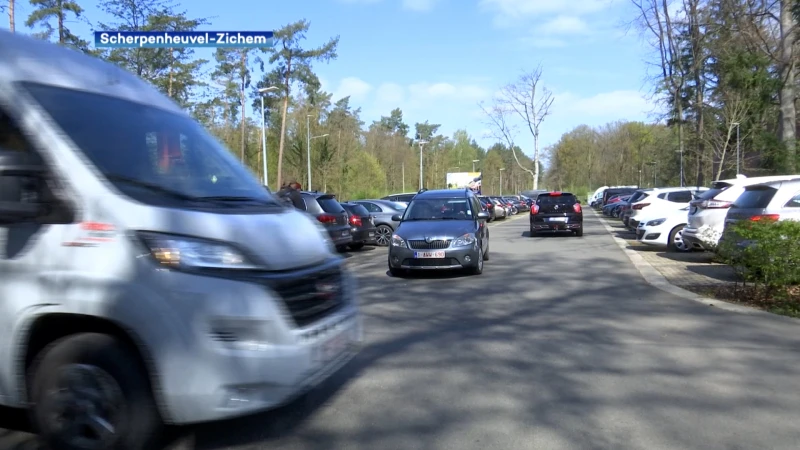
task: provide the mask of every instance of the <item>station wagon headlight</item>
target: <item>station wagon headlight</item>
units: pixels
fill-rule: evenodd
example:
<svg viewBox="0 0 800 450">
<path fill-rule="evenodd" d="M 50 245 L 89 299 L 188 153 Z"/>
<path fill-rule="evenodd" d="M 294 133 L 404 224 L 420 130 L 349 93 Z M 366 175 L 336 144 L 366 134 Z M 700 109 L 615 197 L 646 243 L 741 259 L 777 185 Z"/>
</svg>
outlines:
<svg viewBox="0 0 800 450">
<path fill-rule="evenodd" d="M 468 233 L 461 236 L 457 238 L 453 241 L 451 245 L 455 247 L 472 246 L 476 241 L 474 235 Z"/>
<path fill-rule="evenodd" d="M 652 220 L 646 223 L 647 226 L 658 226 L 664 223 L 666 220 L 665 218 L 662 218 L 658 219 Z"/>
<path fill-rule="evenodd" d="M 407 244 L 406 244 L 405 240 L 396 234 L 392 234 L 392 246 L 397 247 L 402 247 L 407 248 Z"/>
<path fill-rule="evenodd" d="M 245 270 L 258 269 L 259 267 L 251 262 L 243 253 L 229 244 L 201 239 L 148 232 L 139 232 L 138 235 L 153 257 L 157 262 L 164 266 L 176 269 L 220 269 Z"/>
</svg>

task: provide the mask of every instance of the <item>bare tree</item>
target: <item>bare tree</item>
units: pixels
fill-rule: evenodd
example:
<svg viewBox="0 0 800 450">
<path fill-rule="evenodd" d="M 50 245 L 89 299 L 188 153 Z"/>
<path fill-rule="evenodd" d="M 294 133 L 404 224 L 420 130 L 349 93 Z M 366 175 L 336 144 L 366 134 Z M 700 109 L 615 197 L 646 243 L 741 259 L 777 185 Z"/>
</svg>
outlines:
<svg viewBox="0 0 800 450">
<path fill-rule="evenodd" d="M 670 98 L 671 122 L 678 126 L 679 144 L 679 151 L 682 159 L 685 151 L 684 122 L 683 104 L 681 97 L 688 75 L 684 66 L 681 62 L 682 55 L 679 43 L 679 31 L 676 30 L 673 18 L 670 11 L 676 9 L 672 0 L 631 0 L 633 4 L 638 10 L 637 22 L 643 35 L 649 36 L 651 44 L 656 50 L 659 56 L 657 65 L 659 69 L 659 79 L 657 91 L 664 90 Z M 681 185 L 685 184 L 685 174 L 681 173 Z"/>
<path fill-rule="evenodd" d="M 0 12 L 7 12 L 9 20 L 9 29 L 12 33 L 15 32 L 15 0 L 7 0 L 7 5 L 3 6 L 0 6 Z"/>
<path fill-rule="evenodd" d="M 482 102 L 479 106 L 487 117 L 486 123 L 489 127 L 494 138 L 504 143 L 511 151 L 519 167 L 530 174 L 534 181 L 534 189 L 538 188 L 536 180 L 536 172 L 523 166 L 520 162 L 515 149 L 516 148 L 515 139 L 517 132 L 517 127 L 509 122 L 508 117 L 512 112 L 506 108 L 496 100 L 492 106 L 488 107 Z"/>
<path fill-rule="evenodd" d="M 492 107 L 488 109 L 484 106 L 480 105 L 488 120 L 488 124 L 496 138 L 506 143 L 511 150 L 517 164 L 521 169 L 531 174 L 533 181 L 533 190 L 538 189 L 540 174 L 540 158 L 541 154 L 539 142 L 541 124 L 549 114 L 554 99 L 551 91 L 541 85 L 542 70 L 540 65 L 535 70 L 522 74 L 515 83 L 508 84 L 502 88 Z M 518 157 L 514 143 L 516 127 L 509 123 L 509 115 L 515 115 L 519 117 L 534 138 L 534 171 L 523 166 Z"/>
</svg>

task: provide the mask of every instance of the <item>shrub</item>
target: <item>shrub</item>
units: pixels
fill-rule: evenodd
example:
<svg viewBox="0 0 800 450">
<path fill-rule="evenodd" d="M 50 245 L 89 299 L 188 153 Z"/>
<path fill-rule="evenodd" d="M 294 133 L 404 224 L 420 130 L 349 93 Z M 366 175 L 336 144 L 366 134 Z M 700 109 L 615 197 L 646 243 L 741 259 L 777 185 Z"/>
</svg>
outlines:
<svg viewBox="0 0 800 450">
<path fill-rule="evenodd" d="M 764 289 L 767 295 L 788 286 L 800 284 L 800 222 L 792 221 L 740 221 L 728 227 L 719 244 L 718 252 L 725 262 L 733 267 L 745 282 L 751 282 Z"/>
</svg>

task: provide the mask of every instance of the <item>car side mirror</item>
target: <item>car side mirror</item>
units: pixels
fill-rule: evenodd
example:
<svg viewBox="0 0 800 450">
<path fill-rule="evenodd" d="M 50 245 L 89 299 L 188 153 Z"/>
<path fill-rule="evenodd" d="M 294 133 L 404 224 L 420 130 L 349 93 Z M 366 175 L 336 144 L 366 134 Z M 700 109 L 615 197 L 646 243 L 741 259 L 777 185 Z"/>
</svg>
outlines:
<svg viewBox="0 0 800 450">
<path fill-rule="evenodd" d="M 400 222 L 402 220 L 402 216 L 398 214 L 396 214 L 391 217 L 392 222 L 393 221 Z"/>
<path fill-rule="evenodd" d="M 39 159 L 28 153 L 0 149 L 0 222 L 13 223 L 34 219 L 40 216 L 45 212 L 41 200 L 42 184 L 44 180 L 44 167 Z"/>
<path fill-rule="evenodd" d="M 480 220 L 487 220 L 491 217 L 490 216 L 487 212 L 482 211 L 477 214 L 477 218 Z"/>
</svg>

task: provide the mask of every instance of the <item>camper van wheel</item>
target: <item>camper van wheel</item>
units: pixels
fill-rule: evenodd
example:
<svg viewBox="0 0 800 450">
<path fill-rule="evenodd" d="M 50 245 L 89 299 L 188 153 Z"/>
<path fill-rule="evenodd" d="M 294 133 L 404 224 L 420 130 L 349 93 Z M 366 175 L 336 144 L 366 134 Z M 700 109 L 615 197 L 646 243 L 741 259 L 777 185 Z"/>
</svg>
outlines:
<svg viewBox="0 0 800 450">
<path fill-rule="evenodd" d="M 83 333 L 66 337 L 53 343 L 39 354 L 30 375 L 33 426 L 50 448 L 70 450 L 98 450 L 103 449 L 146 450 L 156 442 L 161 423 L 151 392 L 146 371 L 132 351 L 112 336 L 95 333 Z"/>
</svg>

